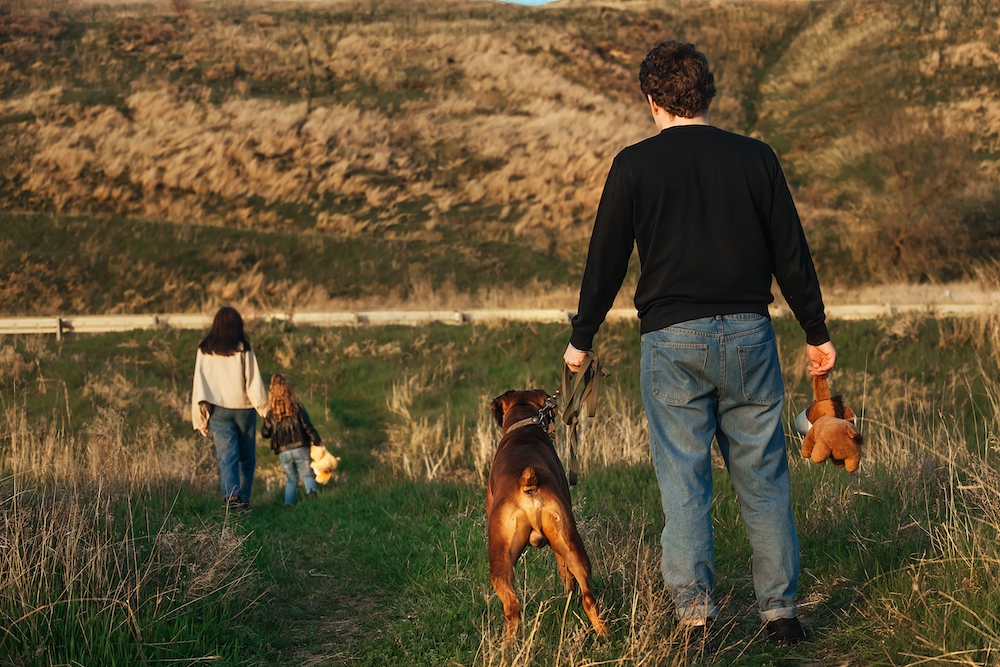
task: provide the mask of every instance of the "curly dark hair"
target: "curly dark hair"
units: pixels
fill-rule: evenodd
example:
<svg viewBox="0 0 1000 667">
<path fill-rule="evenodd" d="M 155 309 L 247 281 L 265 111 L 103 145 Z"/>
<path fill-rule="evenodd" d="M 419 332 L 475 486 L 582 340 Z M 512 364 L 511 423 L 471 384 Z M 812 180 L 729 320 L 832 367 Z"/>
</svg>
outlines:
<svg viewBox="0 0 1000 667">
<path fill-rule="evenodd" d="M 199 343 L 199 347 L 204 354 L 211 354 L 229 356 L 238 352 L 251 349 L 250 343 L 244 331 L 244 322 L 238 311 L 232 307 L 224 306 L 215 315 L 211 329 L 204 339 Z"/>
<path fill-rule="evenodd" d="M 656 44 L 641 63 L 639 70 L 639 81 L 642 92 L 652 97 L 656 105 L 674 115 L 686 118 L 693 118 L 707 111 L 716 91 L 713 74 L 710 70 L 707 57 L 692 44 L 671 40 Z"/>
</svg>

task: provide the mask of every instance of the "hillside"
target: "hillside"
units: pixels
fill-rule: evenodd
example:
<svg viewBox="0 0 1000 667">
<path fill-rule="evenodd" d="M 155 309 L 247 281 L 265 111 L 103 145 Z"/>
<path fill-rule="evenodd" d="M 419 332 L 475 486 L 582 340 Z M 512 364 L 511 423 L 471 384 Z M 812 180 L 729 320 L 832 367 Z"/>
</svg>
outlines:
<svg viewBox="0 0 1000 667">
<path fill-rule="evenodd" d="M 649 3 L 566 0 L 539 9 L 475 0 L 233 4 L 178 1 L 154 5 L 15 2 L 0 3 L 0 197 L 4 218 L 0 235 L 0 313 L 192 310 L 234 300 L 250 307 L 304 308 L 351 302 L 539 302 L 549 295 L 572 299 L 604 177 L 616 151 L 654 131 L 634 79 L 638 64 L 653 42 L 674 37 L 695 42 L 712 60 L 720 90 L 712 110 L 713 124 L 772 142 L 790 176 L 824 282 L 829 286 L 888 281 L 935 281 L 962 278 L 998 252 L 1000 104 L 996 85 L 1000 9 L 993 3 L 838 0 L 834 2 Z"/>
</svg>

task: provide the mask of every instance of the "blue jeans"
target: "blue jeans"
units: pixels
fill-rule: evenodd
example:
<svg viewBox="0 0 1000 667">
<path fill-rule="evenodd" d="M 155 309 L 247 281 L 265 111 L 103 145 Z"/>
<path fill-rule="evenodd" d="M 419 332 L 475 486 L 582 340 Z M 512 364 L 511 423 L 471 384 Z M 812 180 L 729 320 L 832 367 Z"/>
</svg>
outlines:
<svg viewBox="0 0 1000 667">
<path fill-rule="evenodd" d="M 256 412 L 252 409 L 231 409 L 213 405 L 208 427 L 213 432 L 219 468 L 222 496 L 223 500 L 235 495 L 242 502 L 249 503 L 255 466 Z"/>
<path fill-rule="evenodd" d="M 310 466 L 310 447 L 306 446 L 284 451 L 279 454 L 279 460 L 285 472 L 287 480 L 285 491 L 285 505 L 291 505 L 295 504 L 298 481 L 301 478 L 308 493 L 316 492 L 317 486 L 314 473 Z"/>
<path fill-rule="evenodd" d="M 641 384 L 644 406 L 649 424 L 652 458 L 660 489 L 665 522 L 661 536 L 663 577 L 680 619 L 715 617 L 719 610 L 711 596 L 715 581 L 713 530 L 711 514 L 712 490 L 711 446 L 714 436 L 731 477 L 753 552 L 752 573 L 759 610 L 763 621 L 795 617 L 799 567 L 799 545 L 790 502 L 790 478 L 781 420 L 784 392 L 774 333 L 769 319 L 759 314 L 736 314 L 692 320 L 642 335 Z"/>
</svg>

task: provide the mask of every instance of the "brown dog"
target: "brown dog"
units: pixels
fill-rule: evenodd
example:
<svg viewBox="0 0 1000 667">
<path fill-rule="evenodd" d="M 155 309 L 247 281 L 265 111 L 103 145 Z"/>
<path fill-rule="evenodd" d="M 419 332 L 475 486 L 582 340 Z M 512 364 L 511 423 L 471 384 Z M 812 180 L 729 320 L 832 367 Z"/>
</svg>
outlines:
<svg viewBox="0 0 1000 667">
<path fill-rule="evenodd" d="M 543 390 L 512 391 L 493 399 L 490 408 L 503 433 L 490 472 L 486 501 L 490 573 L 491 582 L 503 604 L 506 621 L 506 637 L 509 641 L 515 634 L 520 620 L 521 608 L 514 589 L 514 565 L 528 544 L 537 547 L 552 546 L 565 593 L 571 595 L 577 581 L 580 585 L 584 608 L 598 636 L 607 636 L 609 630 L 601 617 L 591 583 L 591 565 L 577 529 L 571 506 L 570 490 L 564 470 L 544 426 L 530 420 L 545 413 L 547 394 Z"/>
</svg>

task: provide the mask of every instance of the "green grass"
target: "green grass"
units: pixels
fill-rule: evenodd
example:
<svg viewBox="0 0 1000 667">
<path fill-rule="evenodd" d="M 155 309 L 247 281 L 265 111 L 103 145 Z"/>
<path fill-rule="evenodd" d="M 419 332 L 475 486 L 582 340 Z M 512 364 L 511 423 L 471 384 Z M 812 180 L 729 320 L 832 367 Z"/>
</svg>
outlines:
<svg viewBox="0 0 1000 667">
<path fill-rule="evenodd" d="M 5 583 L 0 588 L 0 665 L 98 664 L 119 667 L 165 663 L 240 665 L 258 664 L 267 652 L 253 635 L 254 602 L 267 592 L 260 576 L 248 567 L 245 548 L 229 548 L 246 532 L 191 489 L 140 491 L 112 498 L 106 489 L 88 489 L 81 495 L 62 488 L 54 498 L 6 478 L 0 482 L 0 509 L 3 513 Z M 10 579 L 22 580 L 19 596 L 13 594 L 19 586 Z"/>
<path fill-rule="evenodd" d="M 232 621 L 203 636 L 190 652 L 172 643 L 179 657 L 214 651 L 228 665 L 298 665 L 308 658 L 325 665 L 386 665 L 497 664 L 503 614 L 488 581 L 482 487 L 463 481 L 422 482 L 399 479 L 375 462 L 372 453 L 385 445 L 386 427 L 395 421 L 385 402 L 393 382 L 423 378 L 410 410 L 416 416 L 472 425 L 483 416 L 488 399 L 512 387 L 555 388 L 568 329 L 561 325 L 450 326 L 296 330 L 263 324 L 250 331 L 264 373 L 290 373 L 324 439 L 343 459 L 340 479 L 321 489 L 317 500 L 284 508 L 281 483 L 269 490 L 258 480 L 252 514 L 235 520 L 266 593 L 255 606 L 191 619 L 191 638 L 221 613 L 233 613 Z M 996 419 L 991 406 L 988 352 L 956 334 L 956 323 L 926 321 L 908 332 L 890 334 L 884 322 L 832 323 L 840 358 L 833 385 L 856 408 L 865 406 L 865 430 L 875 448 L 858 480 L 832 467 L 803 464 L 790 437 L 794 502 L 803 555 L 800 598 L 812 641 L 799 648 L 778 651 L 760 637 L 749 573 L 750 552 L 731 485 L 724 471 L 716 470 L 714 511 L 720 596 L 725 606 L 718 632 L 698 650 L 677 648 L 680 664 L 799 664 L 819 658 L 821 664 L 908 664 L 905 654 L 933 655 L 960 648 L 987 657 L 998 625 L 986 612 L 1000 596 L 995 559 L 959 569 L 949 564 L 996 546 L 997 532 L 988 500 L 954 490 L 955 478 L 970 488 L 992 488 L 986 469 L 970 465 L 953 478 L 940 454 L 958 445 L 980 452 Z M 612 629 L 610 642 L 599 642 L 579 629 L 588 627 L 577 598 L 566 608 L 549 550 L 530 550 L 518 566 L 518 590 L 525 604 L 525 629 L 536 627 L 529 664 L 550 665 L 559 651 L 597 661 L 618 659 L 629 650 L 632 619 L 668 639 L 673 626 L 663 602 L 633 608 L 633 595 L 658 592 L 659 493 L 649 465 L 590 470 L 574 490 L 574 504 L 595 568 L 595 586 Z M 59 419 L 71 430 L 94 420 L 113 393 L 85 389 L 118 372 L 132 388 L 120 410 L 133 440 L 142 421 L 162 421 L 180 438 L 194 438 L 183 416 L 197 332 L 154 331 L 94 336 L 68 335 L 60 345 L 50 337 L 0 338 L 0 351 L 10 347 L 23 362 L 16 372 L 5 366 L 4 410 L 24 409 L 34 424 Z M 146 536 L 165 520 L 191 528 L 220 526 L 213 482 L 200 491 L 168 492 L 139 492 L 149 516 L 135 532 Z M 606 326 L 596 342 L 613 372 L 608 384 L 638 402 L 638 330 L 632 323 Z M 786 370 L 789 418 L 809 400 L 809 381 L 793 373 L 803 338 L 793 321 L 775 321 Z M 77 638 L 78 655 L 118 655 L 121 645 L 83 649 Z M 273 467 L 276 459 L 261 441 L 257 467 Z M 180 409 L 164 406 L 161 392 L 178 395 Z M 170 625 L 149 631 L 150 638 L 164 638 Z M 905 431 L 908 437 L 895 441 L 890 429 Z"/>
<path fill-rule="evenodd" d="M 438 289 L 445 285 L 469 294 L 502 286 L 521 288 L 535 279 L 559 285 L 578 283 L 583 267 L 527 245 L 463 236 L 438 240 L 397 241 L 377 238 L 335 238 L 296 231 L 269 231 L 177 225 L 116 219 L 110 220 L 0 214 L 0 275 L 5 279 L 0 291 L 0 310 L 5 316 L 121 312 L 176 312 L 201 310 L 206 288 L 216 281 L 236 283 L 250 275 L 259 274 L 264 280 L 252 297 L 262 309 L 294 308 L 288 286 L 302 284 L 321 287 L 330 298 L 351 300 L 381 297 L 408 298 L 415 289 Z M 448 214 L 456 220 L 479 217 L 476 210 L 462 208 Z"/>
<path fill-rule="evenodd" d="M 392 418 L 385 403 L 392 384 L 422 376 L 427 389 L 414 397 L 414 417 L 434 417 L 448 412 L 453 423 L 475 424 L 489 400 L 510 388 L 556 389 L 560 376 L 559 363 L 569 335 L 568 326 L 555 324 L 445 325 L 296 330 L 283 323 L 251 325 L 250 336 L 265 376 L 278 371 L 290 375 L 320 430 L 343 442 L 348 451 L 367 461 L 367 453 L 384 442 L 384 425 Z M 200 332 L 168 329 L 104 335 L 69 335 L 59 344 L 51 336 L 0 338 L 0 349 L 9 345 L 28 367 L 9 379 L 13 393 L 5 395 L 6 405 L 24 405 L 35 418 L 68 411 L 78 425 L 92 419 L 100 406 L 116 407 L 133 425 L 152 418 L 164 421 L 179 435 L 186 434 L 190 376 Z M 914 405 L 885 398 L 906 383 L 923 389 L 927 401 L 952 405 L 970 430 L 990 405 L 976 366 L 987 351 L 957 337 L 952 323 L 925 320 L 903 335 L 888 334 L 879 322 L 832 322 L 831 332 L 839 354 L 833 389 L 844 393 L 863 416 L 888 421 L 905 415 Z M 607 386 L 616 387 L 630 400 L 639 404 L 639 335 L 637 323 L 606 323 L 595 344 L 612 374 Z M 789 376 L 788 368 L 803 357 L 801 332 L 792 320 L 774 320 L 786 371 L 788 409 L 797 413 L 811 401 L 811 384 L 806 376 Z M 101 386 L 111 385 L 118 374 L 134 394 L 111 404 Z M 164 394 L 172 397 L 172 404 L 156 398 Z"/>
<path fill-rule="evenodd" d="M 263 618 L 281 617 L 281 623 L 261 620 L 277 636 L 272 647 L 290 664 L 298 664 L 304 654 L 327 656 L 325 664 L 408 665 L 475 664 L 484 632 L 495 643 L 502 630 L 502 609 L 489 586 L 482 489 L 457 483 L 401 483 L 377 486 L 358 484 L 322 490 L 317 501 L 287 509 L 276 502 L 262 507 L 244 522 L 261 550 L 256 563 L 274 581 L 277 592 L 261 613 Z M 716 471 L 715 521 L 719 598 L 725 601 L 719 624 L 726 628 L 687 664 L 800 664 L 820 656 L 851 656 L 862 664 L 894 664 L 906 650 L 916 650 L 912 635 L 881 638 L 866 645 L 852 645 L 870 629 L 868 619 L 852 613 L 855 607 L 869 607 L 882 590 L 894 596 L 911 589 L 910 569 L 932 549 L 917 530 L 888 541 L 885 536 L 898 534 L 901 511 L 915 511 L 888 494 L 877 500 L 858 495 L 848 514 L 828 517 L 826 530 L 815 532 L 803 508 L 816 501 L 811 491 L 821 480 L 840 475 L 832 484 L 848 493 L 846 474 L 795 463 L 793 473 L 803 559 L 800 599 L 821 598 L 824 602 L 803 607 L 812 642 L 794 649 L 778 650 L 760 636 L 749 572 L 750 550 L 738 514 L 735 496 L 725 474 Z M 606 643 L 585 639 L 584 654 L 593 661 L 618 659 L 628 639 L 631 583 L 626 573 L 608 570 L 614 551 L 642 535 L 641 543 L 654 554 L 661 524 L 658 489 L 648 466 L 611 468 L 588 476 L 574 491 L 574 502 L 595 567 L 595 583 L 606 617 L 611 618 L 612 638 Z M 529 550 L 518 565 L 518 591 L 525 604 L 525 624 L 541 624 L 537 665 L 551 664 L 560 638 L 563 604 L 553 556 L 546 550 Z M 577 597 L 570 603 L 569 630 L 588 627 Z M 944 590 L 961 589 L 960 577 L 942 572 L 937 584 Z M 949 619 L 949 631 L 961 633 L 961 621 Z M 952 643 L 982 644 L 968 634 Z M 930 625 L 941 619 L 927 614 Z"/>
</svg>

